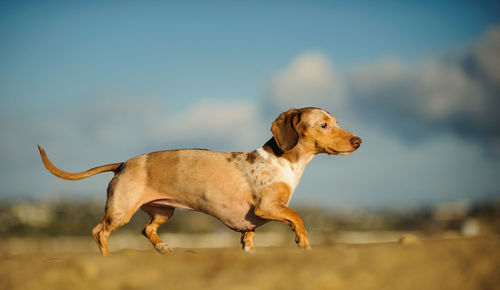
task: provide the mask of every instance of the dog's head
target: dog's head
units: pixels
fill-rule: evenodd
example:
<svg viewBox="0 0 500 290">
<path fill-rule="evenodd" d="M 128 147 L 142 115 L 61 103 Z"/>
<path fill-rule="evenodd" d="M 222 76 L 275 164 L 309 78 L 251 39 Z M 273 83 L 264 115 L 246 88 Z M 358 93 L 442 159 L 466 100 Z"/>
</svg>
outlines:
<svg viewBox="0 0 500 290">
<path fill-rule="evenodd" d="M 336 118 L 324 110 L 317 108 L 303 108 L 299 109 L 291 109 L 281 114 L 273 123 L 271 129 L 275 140 L 278 146 L 283 152 L 287 152 L 299 144 L 306 150 L 315 154 L 324 153 L 339 155 L 347 155 L 359 148 L 362 141 L 359 137 L 339 127 Z"/>
</svg>

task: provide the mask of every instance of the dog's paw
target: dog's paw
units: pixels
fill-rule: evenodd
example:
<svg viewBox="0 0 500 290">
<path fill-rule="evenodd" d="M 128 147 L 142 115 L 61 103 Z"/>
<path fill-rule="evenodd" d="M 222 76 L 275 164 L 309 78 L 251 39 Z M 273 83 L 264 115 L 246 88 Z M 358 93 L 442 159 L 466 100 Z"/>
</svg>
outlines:
<svg viewBox="0 0 500 290">
<path fill-rule="evenodd" d="M 156 250 L 162 254 L 167 254 L 173 251 L 172 250 L 172 249 L 168 247 L 169 246 L 165 243 L 164 242 L 157 244 L 155 247 Z"/>
<path fill-rule="evenodd" d="M 296 242 L 299 247 L 304 250 L 311 250 L 310 242 L 309 241 L 307 237 L 296 236 Z"/>
<path fill-rule="evenodd" d="M 245 245 L 243 249 L 243 251 L 250 253 L 254 253 L 255 252 L 255 248 L 253 246 L 249 246 Z"/>
<path fill-rule="evenodd" d="M 309 241 L 306 240 L 305 242 L 300 242 L 300 240 L 297 244 L 299 247 L 300 248 L 303 250 L 311 250 L 311 247 Z"/>
</svg>

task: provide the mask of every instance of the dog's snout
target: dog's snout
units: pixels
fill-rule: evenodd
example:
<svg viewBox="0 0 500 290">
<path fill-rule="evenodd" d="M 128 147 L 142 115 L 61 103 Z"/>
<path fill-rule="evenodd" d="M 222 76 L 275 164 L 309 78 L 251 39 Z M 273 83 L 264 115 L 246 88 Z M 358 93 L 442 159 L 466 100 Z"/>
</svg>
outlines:
<svg viewBox="0 0 500 290">
<path fill-rule="evenodd" d="M 358 137 L 354 137 L 350 139 L 350 143 L 355 149 L 359 148 L 361 143 L 362 143 L 362 139 Z"/>
</svg>

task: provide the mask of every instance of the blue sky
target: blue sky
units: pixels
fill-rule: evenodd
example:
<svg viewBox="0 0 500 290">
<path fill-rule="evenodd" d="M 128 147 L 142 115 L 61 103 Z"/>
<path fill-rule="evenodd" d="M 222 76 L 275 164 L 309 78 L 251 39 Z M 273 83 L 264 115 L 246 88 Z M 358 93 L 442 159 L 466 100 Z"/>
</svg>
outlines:
<svg viewBox="0 0 500 290">
<path fill-rule="evenodd" d="M 499 25 L 500 6 L 493 1 L 380 1 L 374 2 L 342 1 L 289 1 L 240 3 L 235 1 L 197 2 L 178 2 L 86 1 L 37 3 L 14 1 L 0 3 L 0 168 L 1 198 L 31 197 L 44 199 L 62 196 L 85 198 L 103 198 L 109 174 L 78 182 L 63 181 L 50 176 L 42 167 L 34 145 L 40 143 L 59 168 L 76 171 L 111 162 L 123 161 L 135 155 L 154 150 L 177 148 L 204 147 L 221 151 L 241 151 L 259 147 L 270 137 L 269 124 L 282 111 L 290 107 L 321 106 L 338 116 L 341 125 L 361 136 L 365 142 L 359 151 L 348 157 L 317 157 L 308 167 L 293 199 L 295 203 L 334 206 L 370 206 L 430 203 L 465 199 L 474 200 L 500 193 L 499 171 L 500 141 L 496 111 L 499 107 Z"/>
</svg>

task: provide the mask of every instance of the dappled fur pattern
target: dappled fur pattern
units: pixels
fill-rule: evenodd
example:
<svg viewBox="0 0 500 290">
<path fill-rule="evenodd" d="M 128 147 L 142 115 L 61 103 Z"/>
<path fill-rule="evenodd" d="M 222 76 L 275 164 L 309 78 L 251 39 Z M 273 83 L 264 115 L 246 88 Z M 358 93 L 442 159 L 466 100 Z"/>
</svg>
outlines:
<svg viewBox="0 0 500 290">
<path fill-rule="evenodd" d="M 43 162 L 47 169 L 58 177 L 71 180 L 81 179 L 106 171 L 113 171 L 115 175 L 108 186 L 105 214 L 102 221 L 91 231 L 102 254 L 109 255 L 107 239 L 112 231 L 127 223 L 135 212 L 140 208 L 149 214 L 150 218 L 142 232 L 159 252 L 164 253 L 171 251 L 166 243 L 160 240 L 156 230 L 173 215 L 175 208 L 181 208 L 199 211 L 214 216 L 230 228 L 242 233 L 241 243 L 244 250 L 249 251 L 254 249 L 253 240 L 255 228 L 269 221 L 279 221 L 289 225 L 295 233 L 298 246 L 309 250 L 310 244 L 305 227 L 299 215 L 287 206 L 306 166 L 317 153 L 325 153 L 339 155 L 349 155 L 361 145 L 361 139 L 339 127 L 335 118 L 327 112 L 318 108 L 289 109 L 280 115 L 271 126 L 273 137 L 260 148 L 246 152 L 217 152 L 201 149 L 169 150 L 149 153 L 132 158 L 125 162 L 100 166 L 80 173 L 69 173 L 56 168 L 48 159 L 43 148 L 39 147 Z"/>
</svg>

